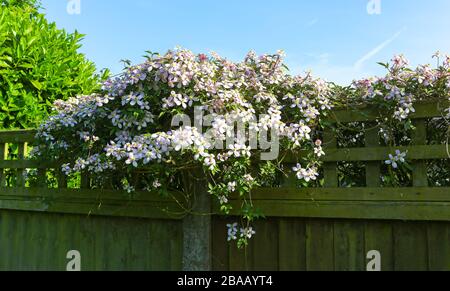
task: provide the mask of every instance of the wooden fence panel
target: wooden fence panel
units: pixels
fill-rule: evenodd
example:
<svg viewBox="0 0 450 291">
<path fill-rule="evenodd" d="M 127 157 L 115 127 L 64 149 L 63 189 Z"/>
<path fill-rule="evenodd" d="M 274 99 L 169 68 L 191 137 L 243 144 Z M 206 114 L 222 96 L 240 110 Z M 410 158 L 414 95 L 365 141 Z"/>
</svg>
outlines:
<svg viewBox="0 0 450 291">
<path fill-rule="evenodd" d="M 232 244 L 230 252 L 227 244 L 222 244 L 226 236 L 226 231 L 222 231 L 222 236 L 216 236 L 215 243 L 215 254 L 217 261 L 225 261 L 228 255 L 235 264 L 225 265 L 214 265 L 214 270 L 240 271 L 238 270 L 255 271 L 263 269 L 289 271 L 366 271 L 368 262 L 367 256 L 368 252 L 374 250 L 379 251 L 381 255 L 381 271 L 418 271 L 422 270 L 439 271 L 450 271 L 450 222 L 402 222 L 396 221 L 325 219 L 296 219 L 276 218 L 272 217 L 256 226 L 257 235 L 246 250 L 238 250 Z M 214 221 L 215 228 L 226 230 L 225 220 L 217 216 Z M 277 232 L 273 226 L 276 222 L 279 226 Z M 271 235 L 267 237 L 267 229 L 271 229 Z M 278 251 L 278 256 L 274 255 Z"/>
<path fill-rule="evenodd" d="M 134 218 L 92 217 L 76 215 L 10 211 L 1 210 L 0 215 L 0 270 L 16 270 L 20 271 L 43 270 L 65 271 L 68 260 L 66 256 L 69 251 L 76 250 L 81 253 L 81 268 L 86 271 L 93 270 L 181 270 L 182 233 L 181 222 L 168 220 L 153 220 Z"/>
</svg>

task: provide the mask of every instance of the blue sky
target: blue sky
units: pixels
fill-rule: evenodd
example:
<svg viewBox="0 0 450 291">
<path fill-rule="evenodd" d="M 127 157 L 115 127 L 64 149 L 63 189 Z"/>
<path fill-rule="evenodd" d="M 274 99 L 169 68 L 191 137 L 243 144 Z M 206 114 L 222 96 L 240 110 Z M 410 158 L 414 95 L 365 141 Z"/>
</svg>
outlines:
<svg viewBox="0 0 450 291">
<path fill-rule="evenodd" d="M 77 30 L 85 35 L 82 51 L 100 68 L 110 68 L 115 74 L 122 70 L 121 59 L 128 59 L 136 63 L 142 62 L 144 51 L 164 52 L 179 45 L 199 53 L 213 51 L 233 60 L 241 60 L 249 50 L 253 49 L 258 53 L 272 53 L 279 49 L 285 50 L 287 54 L 286 63 L 294 74 L 311 69 L 315 75 L 343 84 L 349 83 L 352 79 L 384 73 L 375 62 L 389 60 L 394 54 L 403 53 L 415 64 L 432 62 L 431 55 L 438 50 L 444 53 L 450 53 L 450 0 L 370 0 L 380 3 L 380 14 L 369 14 L 367 8 L 369 0 L 164 0 L 80 0 L 80 14 L 68 14 L 67 5 L 71 0 L 42 0 L 48 20 L 55 21 L 58 27 L 71 31 Z"/>
</svg>

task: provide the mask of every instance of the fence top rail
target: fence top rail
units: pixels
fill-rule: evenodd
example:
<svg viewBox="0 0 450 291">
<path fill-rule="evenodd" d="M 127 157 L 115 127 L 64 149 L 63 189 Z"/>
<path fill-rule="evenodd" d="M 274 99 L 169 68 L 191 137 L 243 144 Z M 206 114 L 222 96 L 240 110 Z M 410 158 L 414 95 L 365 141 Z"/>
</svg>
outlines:
<svg viewBox="0 0 450 291">
<path fill-rule="evenodd" d="M 33 129 L 29 129 L 31 130 L 1 130 L 0 133 L 0 143 L 30 143 L 34 142 L 37 131 Z"/>
<path fill-rule="evenodd" d="M 157 193 L 138 193 L 133 197 L 128 197 L 124 191 L 93 190 L 81 189 L 58 189 L 36 188 L 4 188 L 0 187 L 0 209 L 37 212 L 57 213 L 68 214 L 77 214 L 85 216 L 129 217 L 138 218 L 173 220 L 177 220 L 182 219 L 184 214 L 180 206 L 172 197 L 179 198 L 177 193 L 171 193 L 171 196 L 166 198 L 162 197 Z"/>
</svg>

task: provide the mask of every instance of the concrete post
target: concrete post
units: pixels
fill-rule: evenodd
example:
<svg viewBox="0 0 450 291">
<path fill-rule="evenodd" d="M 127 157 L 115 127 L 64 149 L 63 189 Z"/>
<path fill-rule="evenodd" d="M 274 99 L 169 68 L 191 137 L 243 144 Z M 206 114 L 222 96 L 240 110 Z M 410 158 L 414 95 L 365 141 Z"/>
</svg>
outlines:
<svg viewBox="0 0 450 291">
<path fill-rule="evenodd" d="M 211 198 L 207 190 L 207 185 L 206 180 L 195 181 L 187 181 L 190 185 L 190 198 L 192 205 L 192 213 L 185 217 L 183 221 L 183 271 L 208 271 L 212 270 L 212 250 L 211 227 Z"/>
</svg>

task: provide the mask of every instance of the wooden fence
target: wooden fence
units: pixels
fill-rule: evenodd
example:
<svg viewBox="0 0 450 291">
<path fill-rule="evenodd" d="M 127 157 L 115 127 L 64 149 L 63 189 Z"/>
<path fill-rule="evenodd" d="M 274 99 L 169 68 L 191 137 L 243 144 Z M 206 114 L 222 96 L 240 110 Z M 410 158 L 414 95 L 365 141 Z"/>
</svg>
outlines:
<svg viewBox="0 0 450 291">
<path fill-rule="evenodd" d="M 427 126 L 429 119 L 442 116 L 436 103 L 418 105 L 414 118 L 416 128 L 413 146 L 400 149 L 408 151 L 408 159 L 413 161 L 413 186 L 404 188 L 381 188 L 380 174 L 383 161 L 397 149 L 380 146 L 377 132 L 369 130 L 365 134 L 366 148 L 338 148 L 336 137 L 330 132 L 325 135 L 326 151 L 324 172 L 325 184 L 323 188 L 296 189 L 289 178 L 281 188 L 259 189 L 252 194 L 255 203 L 268 217 L 256 223 L 257 235 L 245 252 L 227 243 L 226 224 L 234 221 L 220 216 L 182 219 L 173 215 L 178 209 L 175 202 L 152 195 L 142 194 L 131 198 L 119 192 L 90 190 L 88 180 L 84 177 L 80 189 L 67 189 L 67 181 L 59 174 L 57 189 L 49 189 L 43 184 L 35 188 L 27 188 L 23 174 L 25 169 L 37 169 L 42 178 L 51 166 L 27 160 L 27 144 L 33 142 L 34 131 L 16 131 L 0 132 L 0 270 L 66 270 L 68 250 L 78 250 L 81 254 L 82 270 L 187 270 L 191 269 L 236 270 L 366 270 L 368 252 L 374 250 L 381 254 L 382 270 L 450 270 L 450 187 L 428 187 L 427 160 L 443 160 L 450 162 L 446 144 L 430 145 L 427 141 Z M 338 162 L 365 162 L 366 187 L 342 188 L 338 181 Z M 349 110 L 335 112 L 335 123 L 372 122 L 378 116 L 372 109 L 355 111 Z M 16 160 L 8 160 L 8 147 L 16 150 Z M 197 194 L 208 197 L 203 188 L 198 188 Z M 239 207 L 239 199 L 234 199 L 235 209 Z M 218 213 L 217 205 L 212 204 L 212 211 Z M 206 202 L 204 210 L 209 211 L 211 207 Z M 15 178 L 10 179 L 12 170 Z"/>
<path fill-rule="evenodd" d="M 182 266 L 183 237 L 181 220 L 168 214 L 179 209 L 173 201 L 153 195 L 136 196 L 131 199 L 122 193 L 111 191 L 99 191 L 84 189 L 67 189 L 67 182 L 59 175 L 57 189 L 40 188 L 25 188 L 24 169 L 39 169 L 39 176 L 44 177 L 46 170 L 50 170 L 48 166 L 25 159 L 27 152 L 27 143 L 33 143 L 35 131 L 9 131 L 0 133 L 0 175 L 2 186 L 0 192 L 0 270 L 66 270 L 68 251 L 75 250 L 80 252 L 82 270 L 180 270 Z M 8 156 L 8 148 L 15 148 L 17 160 L 5 160 Z M 12 169 L 16 174 L 7 181 L 6 171 Z M 88 183 L 84 180 L 81 184 L 85 189 Z M 9 184 L 15 187 L 4 187 Z"/>
</svg>

